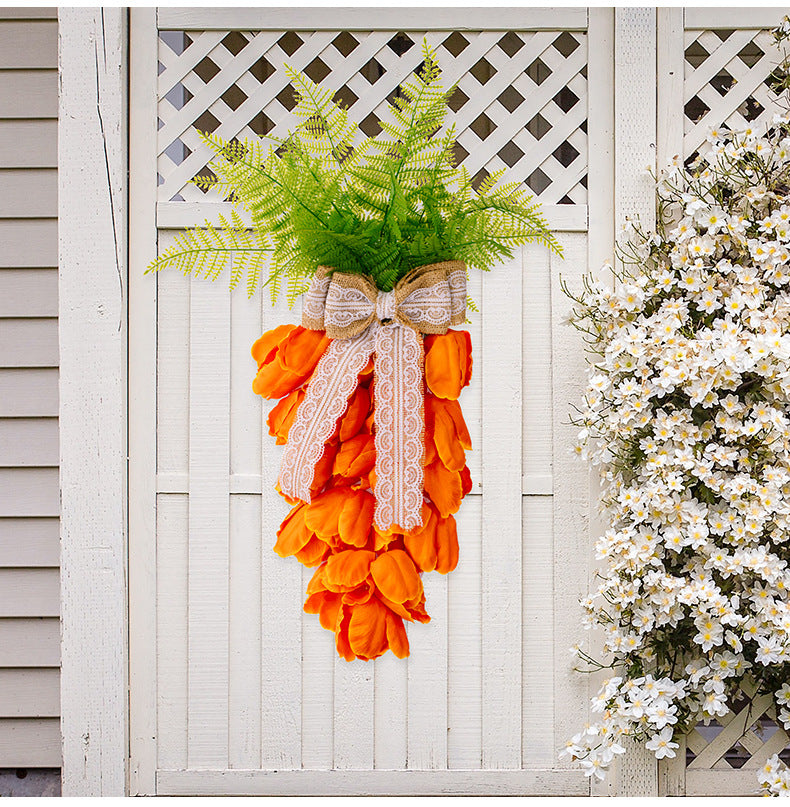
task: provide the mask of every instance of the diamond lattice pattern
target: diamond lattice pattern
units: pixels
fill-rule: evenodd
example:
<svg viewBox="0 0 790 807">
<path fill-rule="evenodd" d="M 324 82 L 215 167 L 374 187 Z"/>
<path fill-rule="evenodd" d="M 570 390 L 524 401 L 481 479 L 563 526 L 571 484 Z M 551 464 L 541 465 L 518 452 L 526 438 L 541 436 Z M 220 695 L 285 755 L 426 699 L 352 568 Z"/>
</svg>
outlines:
<svg viewBox="0 0 790 807">
<path fill-rule="evenodd" d="M 161 31 L 159 42 L 158 165 L 160 201 L 218 201 L 189 183 L 193 177 L 204 172 L 211 155 L 198 138 L 198 130 L 214 132 L 226 138 L 249 138 L 269 134 L 282 137 L 293 125 L 294 96 L 282 67 L 286 64 L 305 72 L 315 81 L 331 87 L 367 136 L 379 132 L 378 120 L 387 114 L 387 102 L 401 82 L 422 65 L 421 44 L 424 36 L 437 51 L 447 87 L 457 83 L 448 122 L 457 124 L 457 158 L 479 182 L 492 171 L 507 167 L 509 178 L 525 182 L 540 201 L 549 204 L 586 204 L 587 161 L 587 34 L 563 31 L 517 32 L 317 32 Z"/>
<path fill-rule="evenodd" d="M 724 126 L 732 129 L 741 128 L 750 123 L 767 124 L 778 109 L 776 96 L 770 88 L 770 75 L 781 58 L 769 31 L 739 30 L 719 30 L 712 31 L 686 31 L 684 61 L 684 157 L 689 158 L 699 149 L 712 129 Z"/>
</svg>

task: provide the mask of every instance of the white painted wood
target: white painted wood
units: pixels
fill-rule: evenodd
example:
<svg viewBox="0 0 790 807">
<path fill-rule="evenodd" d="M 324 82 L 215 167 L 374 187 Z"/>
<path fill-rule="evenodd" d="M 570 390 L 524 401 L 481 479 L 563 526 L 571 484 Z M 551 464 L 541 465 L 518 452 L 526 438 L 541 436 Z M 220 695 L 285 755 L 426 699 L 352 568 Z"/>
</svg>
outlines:
<svg viewBox="0 0 790 807">
<path fill-rule="evenodd" d="M 712 7 L 703 6 L 685 8 L 685 27 L 690 30 L 709 30 L 713 28 L 730 29 L 765 29 L 777 26 L 786 12 L 786 8 L 777 6 L 772 8 L 764 7 Z"/>
<path fill-rule="evenodd" d="M 156 254 L 156 239 L 154 197 L 156 180 L 154 146 L 150 133 L 156 124 L 155 95 L 156 38 L 153 9 L 129 10 L 130 61 L 129 70 L 130 94 L 134 100 L 129 109 L 129 231 L 129 342 L 131 346 L 129 360 L 129 648 L 130 663 L 129 794 L 154 794 L 157 732 L 157 669 L 160 662 L 167 671 L 169 662 L 178 668 L 186 647 L 186 622 L 178 623 L 181 641 L 163 650 L 164 659 L 157 656 L 157 564 L 158 515 L 155 484 L 158 438 L 157 431 L 157 282 L 142 272 Z M 172 593 L 175 608 L 186 589 L 187 566 L 169 568 L 163 586 L 166 601 L 171 580 L 178 593 Z M 187 705 L 179 700 L 181 679 L 163 681 L 163 698 L 174 711 Z M 186 526 L 178 535 L 177 559 L 185 561 Z M 187 757 L 167 756 L 167 743 L 163 745 L 163 756 L 185 765 Z M 172 728 L 167 706 L 158 724 Z M 185 372 L 186 362 L 181 354 L 180 372 Z M 161 440 L 170 432 L 163 428 Z M 169 544 L 162 551 L 166 558 Z"/>
<path fill-rule="evenodd" d="M 56 20 L 26 21 L 9 21 L 5 20 L 0 23 L 0 69 L 47 68 L 57 68 L 57 47 L 58 25 Z"/>
<path fill-rule="evenodd" d="M 127 751 L 125 471 L 126 449 L 126 330 L 125 326 L 126 254 L 126 12 L 122 9 L 62 9 L 59 16 L 60 44 L 59 216 L 60 236 L 60 388 L 62 536 L 62 710 L 64 795 L 121 795 L 125 792 Z M 103 159 L 85 160 L 85 154 L 103 155 Z"/>
<path fill-rule="evenodd" d="M 59 574 L 57 569 L 38 568 L 36 569 L 0 569 L 0 617 L 54 617 L 59 615 Z"/>
<path fill-rule="evenodd" d="M 0 268 L 53 267 L 58 265 L 58 222 L 53 219 L 2 219 L 0 223 L 0 242 L 5 246 L 0 254 Z"/>
<path fill-rule="evenodd" d="M 684 121 L 680 101 L 684 96 L 684 10 L 680 8 L 662 8 L 657 10 L 657 44 L 658 48 L 657 77 L 657 90 L 659 101 L 657 107 L 657 133 L 658 137 L 657 156 L 657 166 L 659 170 L 666 170 L 675 158 L 683 159 L 683 127 Z"/>
<path fill-rule="evenodd" d="M 57 120 L 2 120 L 0 124 L 0 151 L 3 165 L 10 168 L 57 168 Z"/>
<path fill-rule="evenodd" d="M 59 619 L 37 617 L 35 618 L 0 618 L 0 668 L 11 667 L 57 667 L 60 662 L 60 636 Z"/>
<path fill-rule="evenodd" d="M 58 516 L 60 509 L 57 468 L 0 468 L 0 516 L 14 517 L 27 516 Z"/>
<path fill-rule="evenodd" d="M 656 10 L 652 8 L 618 8 L 615 13 L 615 231 L 618 237 L 622 234 L 622 227 L 627 219 L 639 221 L 646 228 L 652 228 L 655 218 L 654 184 L 649 169 L 655 171 L 657 134 L 656 125 Z M 654 756 L 639 744 L 630 744 L 618 767 L 618 795 L 641 796 L 657 796 L 657 770 Z"/>
<path fill-rule="evenodd" d="M 521 763 L 521 684 L 522 616 L 521 591 L 522 581 L 521 500 L 522 440 L 521 427 L 522 383 L 522 253 L 513 260 L 506 262 L 485 278 L 482 293 L 482 336 L 480 368 L 483 384 L 483 440 L 482 448 L 484 496 L 482 510 L 482 758 L 484 768 L 518 768 Z"/>
<path fill-rule="evenodd" d="M 221 202 L 176 202 L 160 201 L 157 205 L 157 223 L 160 229 L 172 229 L 179 230 L 202 223 L 206 220 L 219 224 L 219 214 L 228 217 L 232 208 L 232 204 Z M 588 210 L 586 205 L 547 204 L 542 206 L 541 210 L 550 228 L 556 231 L 587 231 Z M 252 222 L 247 211 L 240 210 L 243 222 Z"/>
<path fill-rule="evenodd" d="M 46 718 L 34 720 L 23 719 L 0 719 L 0 758 L 6 767 L 59 767 L 61 763 L 61 744 L 60 725 L 57 718 Z"/>
<path fill-rule="evenodd" d="M 9 119 L 56 119 L 58 115 L 57 90 L 58 86 L 58 70 L 15 70 L 13 71 L 0 71 L 0 118 Z"/>
<path fill-rule="evenodd" d="M 12 419 L 0 419 L 0 467 L 57 466 L 59 458 L 58 445 L 58 421 L 54 418 L 43 418 L 31 419 L 16 418 Z"/>
<path fill-rule="evenodd" d="M 58 321 L 54 318 L 0 318 L 0 367 L 56 367 L 58 363 Z"/>
<path fill-rule="evenodd" d="M 38 517 L 34 518 L 0 518 L 0 567 L 21 567 L 25 568 L 38 567 L 57 567 L 59 563 L 59 520 L 55 517 Z"/>
<path fill-rule="evenodd" d="M 57 293 L 58 275 L 56 269 L 0 269 L 0 317 L 50 317 L 57 316 Z"/>
<path fill-rule="evenodd" d="M 302 765 L 302 632 L 303 620 L 316 620 L 315 616 L 303 614 L 302 607 L 305 598 L 301 566 L 293 559 L 283 560 L 272 551 L 279 526 L 290 508 L 275 490 L 283 448 L 275 445 L 273 439 L 267 436 L 261 443 L 262 495 L 261 526 L 261 620 L 262 630 L 261 669 L 261 687 L 262 767 L 282 770 L 299 769 Z M 262 331 L 266 331 L 284 322 L 298 322 L 297 311 L 289 311 L 283 301 L 272 307 L 262 294 Z M 268 433 L 267 417 L 276 402 L 260 400 L 263 435 Z M 323 697 L 332 703 L 332 689 L 315 690 L 315 698 Z M 326 669 L 322 667 L 324 672 L 312 686 L 329 685 Z M 250 359 L 250 380 L 255 370 L 254 361 Z"/>
<path fill-rule="evenodd" d="M 36 369 L 18 368 L 16 369 L 0 369 L 0 389 L 4 390 L 4 394 L 0 397 L 0 417 L 50 417 L 58 415 L 58 403 L 59 395 L 58 384 L 59 374 L 57 369 Z"/>
<path fill-rule="evenodd" d="M 158 24 L 161 29 L 190 30 L 218 29 L 223 30 L 370 30 L 418 31 L 435 29 L 444 30 L 554 30 L 559 26 L 555 8 L 476 8 L 464 7 L 462 17 L 454 10 L 443 8 L 404 7 L 400 8 L 375 8 L 375 15 L 361 13 L 359 8 L 249 8 L 172 7 L 158 9 Z M 562 8 L 562 29 L 583 30 L 587 23 L 587 8 Z"/>
<path fill-rule="evenodd" d="M 228 771 L 222 770 L 172 771 L 162 770 L 157 776 L 158 792 L 162 795 L 292 795 L 307 796 L 330 795 L 344 796 L 359 795 L 469 795 L 502 796 L 507 795 L 576 796 L 587 795 L 587 785 L 576 771 L 536 770 L 514 771 L 355 771 Z"/>
<path fill-rule="evenodd" d="M 0 173 L 0 186 L 4 190 L 0 200 L 0 217 L 25 218 L 55 217 L 57 213 L 57 170 L 48 168 L 1 168 Z"/>
<path fill-rule="evenodd" d="M 370 662 L 347 662 L 336 655 L 334 662 L 334 740 L 333 769 L 369 770 L 373 768 L 374 756 L 374 686 L 373 677 L 375 666 Z"/>
<path fill-rule="evenodd" d="M 36 20 L 41 19 L 57 19 L 57 7 L 2 7 L 0 10 L 0 20 L 13 19 L 13 20 L 22 19 Z"/>
<path fill-rule="evenodd" d="M 39 668 L 41 669 L 0 669 L 0 718 L 17 717 L 21 718 L 58 717 L 60 708 L 59 671 L 55 669 Z"/>
<path fill-rule="evenodd" d="M 229 375 L 230 369 L 229 296 L 220 295 L 206 282 L 191 283 L 190 329 L 189 584 L 189 767 L 225 767 L 228 763 L 228 553 L 229 507 L 228 484 L 229 450 Z"/>
<path fill-rule="evenodd" d="M 156 505 L 156 569 L 157 573 L 156 610 L 156 667 L 154 717 L 156 721 L 154 734 L 156 758 L 152 764 L 144 758 L 149 745 L 139 737 L 134 745 L 141 758 L 132 756 L 132 765 L 136 773 L 130 784 L 141 791 L 155 793 L 155 784 L 147 781 L 144 774 L 158 766 L 187 768 L 188 640 L 188 501 L 186 495 L 159 496 Z M 139 709 L 146 692 L 141 691 L 136 667 L 133 666 L 132 706 Z M 132 710 L 132 720 L 141 720 Z"/>
</svg>

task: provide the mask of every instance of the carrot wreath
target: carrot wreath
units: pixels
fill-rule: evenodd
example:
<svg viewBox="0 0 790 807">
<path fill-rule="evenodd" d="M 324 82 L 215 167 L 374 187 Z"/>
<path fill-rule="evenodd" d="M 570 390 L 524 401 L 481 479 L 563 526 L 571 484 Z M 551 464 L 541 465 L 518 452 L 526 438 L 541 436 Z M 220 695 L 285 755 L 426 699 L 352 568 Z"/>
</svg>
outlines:
<svg viewBox="0 0 790 807">
<path fill-rule="evenodd" d="M 277 489 L 294 506 L 278 531 L 275 552 L 315 568 L 304 607 L 335 633 L 337 650 L 344 659 L 374 659 L 390 649 L 400 658 L 409 654 L 404 622 L 429 622 L 421 574 L 434 571 L 445 574 L 456 568 L 459 550 L 454 515 L 473 486 L 465 458 L 472 444 L 457 398 L 472 376 L 471 335 L 457 327 L 466 322 L 468 266 L 488 270 L 532 240 L 561 252 L 534 202 L 521 183 L 498 184 L 503 172 L 474 178 L 454 163 L 454 128 L 443 125 L 453 88 L 445 90 L 434 52 L 424 43 L 422 65 L 395 93 L 389 121 L 381 121 L 382 134 L 365 139 L 346 111 L 332 101 L 334 92 L 287 68 L 298 101 L 293 113 L 300 122 L 286 138 L 238 142 L 206 134 L 203 140 L 216 154 L 211 173 L 193 180 L 205 190 L 214 189 L 246 209 L 252 228 L 239 213 L 180 235 L 148 270 L 170 267 L 214 279 L 229 267 L 231 290 L 246 276 L 248 294 L 267 284 L 274 299 L 284 285 L 291 303 L 304 294 L 302 326 L 282 325 L 262 335 L 251 349 L 258 368 L 252 390 L 267 399 L 280 399 L 268 417 L 270 433 L 285 448 Z"/>
</svg>

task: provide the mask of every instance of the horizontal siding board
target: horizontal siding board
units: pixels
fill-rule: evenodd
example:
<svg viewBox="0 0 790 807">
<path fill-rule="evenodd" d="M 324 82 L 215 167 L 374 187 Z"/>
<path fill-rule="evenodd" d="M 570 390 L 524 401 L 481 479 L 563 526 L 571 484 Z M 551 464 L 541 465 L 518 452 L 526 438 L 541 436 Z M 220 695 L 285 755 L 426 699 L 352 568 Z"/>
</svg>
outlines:
<svg viewBox="0 0 790 807">
<path fill-rule="evenodd" d="M 58 569 L 40 568 L 38 569 L 0 569 L 0 617 L 51 617 L 58 616 L 60 609 L 60 591 L 59 574 Z"/>
<path fill-rule="evenodd" d="M 28 767 L 61 767 L 61 745 L 60 722 L 58 718 L 31 719 L 0 719 L 0 757 L 3 767 L 23 768 Z"/>
<path fill-rule="evenodd" d="M 60 712 L 59 695 L 59 670 L 54 668 L 32 668 L 14 669 L 0 669 L 0 718 L 29 717 L 58 717 Z"/>
<path fill-rule="evenodd" d="M 0 518 L 0 567 L 58 567 L 60 550 L 59 537 L 59 518 Z"/>
<path fill-rule="evenodd" d="M 58 416 L 58 370 L 53 368 L 27 369 L 0 369 L 0 417 L 13 417 Z"/>
<path fill-rule="evenodd" d="M 59 516 L 59 476 L 57 468 L 0 468 L 0 517 L 39 516 Z"/>
<path fill-rule="evenodd" d="M 0 367 L 57 367 L 59 362 L 58 349 L 58 320 L 54 318 L 0 318 Z"/>
<path fill-rule="evenodd" d="M 57 70 L 0 70 L 0 119 L 58 119 L 58 75 Z"/>
<path fill-rule="evenodd" d="M 0 467 L 36 467 L 57 466 L 59 459 L 58 436 L 58 422 L 56 418 L 0 418 Z"/>
<path fill-rule="evenodd" d="M 53 168 L 6 168 L 5 154 L 0 153 L 0 191 L 0 218 L 37 218 L 57 216 L 57 170 Z"/>
<path fill-rule="evenodd" d="M 36 618 L 0 618 L 0 667 L 58 667 L 60 662 L 60 628 L 58 619 L 38 617 Z"/>
<path fill-rule="evenodd" d="M 0 223 L 0 244 L 4 245 L 0 253 L 0 268 L 44 268 L 57 266 L 58 256 L 58 232 L 56 219 L 2 219 Z"/>
<path fill-rule="evenodd" d="M 57 68 L 58 42 L 57 44 L 58 29 L 57 22 L 49 20 L 19 21 L 0 21 L 0 68 L 18 69 L 23 68 Z"/>
<path fill-rule="evenodd" d="M 57 20 L 57 7 L 0 7 L 0 20 L 4 20 L 8 19 L 17 20 L 22 19 L 26 20 L 49 19 Z"/>
<path fill-rule="evenodd" d="M 0 317 L 56 317 L 58 313 L 58 269 L 28 269 L 0 269 Z M 0 152 L 2 152 L 2 144 L 0 144 Z"/>
<path fill-rule="evenodd" d="M 0 127 L 0 162 L 6 168 L 55 168 L 57 164 L 57 120 L 1 120 Z"/>
</svg>

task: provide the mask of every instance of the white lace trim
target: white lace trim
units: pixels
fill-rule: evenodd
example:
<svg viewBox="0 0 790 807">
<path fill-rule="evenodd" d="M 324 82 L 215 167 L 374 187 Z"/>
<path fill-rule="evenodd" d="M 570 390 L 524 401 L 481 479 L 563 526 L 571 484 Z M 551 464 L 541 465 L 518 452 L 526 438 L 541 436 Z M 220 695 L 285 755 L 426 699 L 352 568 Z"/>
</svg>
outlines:
<svg viewBox="0 0 790 807">
<path fill-rule="evenodd" d="M 359 373 L 366 365 L 375 345 L 375 330 L 371 328 L 354 338 L 347 340 L 333 340 L 319 362 L 291 427 L 281 466 L 279 481 L 280 488 L 285 495 L 308 502 L 316 464 L 322 456 L 325 444 L 334 430 L 337 421 L 347 409 L 349 399 L 357 386 Z"/>
<path fill-rule="evenodd" d="M 423 374 L 423 339 L 415 330 L 393 323 L 379 328 L 376 335 L 375 388 L 376 509 L 375 522 L 378 529 L 387 530 L 394 524 L 406 532 L 422 524 L 424 427 L 422 380 Z"/>
</svg>

